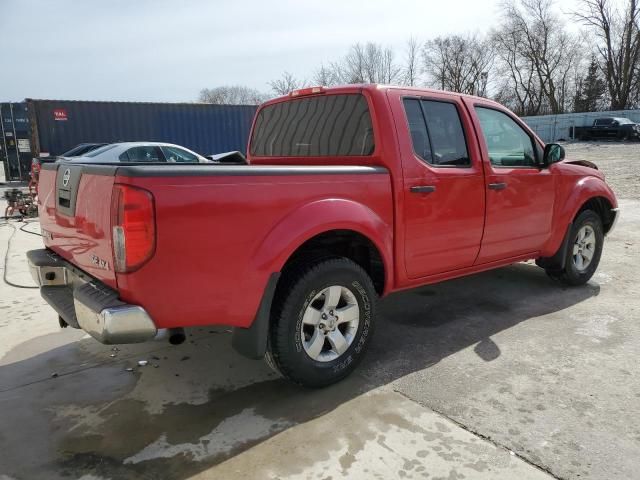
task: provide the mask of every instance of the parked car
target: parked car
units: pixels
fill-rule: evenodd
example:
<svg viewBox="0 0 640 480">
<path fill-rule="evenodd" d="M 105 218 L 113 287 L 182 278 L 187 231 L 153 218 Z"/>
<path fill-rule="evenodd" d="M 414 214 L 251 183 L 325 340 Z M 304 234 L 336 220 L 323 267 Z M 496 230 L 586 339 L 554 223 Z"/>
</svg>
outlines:
<svg viewBox="0 0 640 480">
<path fill-rule="evenodd" d="M 209 163 L 210 161 L 204 157 L 182 146 L 167 143 L 153 142 L 123 142 L 109 144 L 88 153 L 82 156 L 73 158 L 73 162 L 94 163 L 111 163 L 116 162 L 139 163 L 163 163 L 167 162 L 174 163 Z"/>
<path fill-rule="evenodd" d="M 243 153 L 238 151 L 232 151 L 216 154 L 211 154 L 206 156 L 207 159 L 215 163 L 227 165 L 247 165 L 247 160 Z"/>
<path fill-rule="evenodd" d="M 602 117 L 594 120 L 593 125 L 585 127 L 573 127 L 573 137 L 581 140 L 598 139 L 616 139 L 621 140 L 640 139 L 640 125 L 626 118 L 616 117 Z"/>
<path fill-rule="evenodd" d="M 57 159 L 64 158 L 71 158 L 81 156 L 108 144 L 106 143 L 82 143 L 56 157 L 52 157 Z"/>
<path fill-rule="evenodd" d="M 58 156 L 35 157 L 32 159 L 30 176 L 29 189 L 37 193 L 40 169 L 43 163 L 51 163 L 59 160 L 60 159 L 68 159 L 88 153 L 107 144 L 105 143 L 82 143 L 65 152 Z"/>
<path fill-rule="evenodd" d="M 44 166 L 41 176 L 40 217 L 45 248 L 28 252 L 30 268 L 42 294 L 60 316 L 61 325 L 81 328 L 105 344 L 142 342 L 155 337 L 159 329 L 169 329 L 169 340 L 177 344 L 185 339 L 183 328 L 216 324 L 233 326 L 233 347 L 250 358 L 265 358 L 277 371 L 297 384 L 318 387 L 336 382 L 354 370 L 371 341 L 377 317 L 377 299 L 391 293 L 533 259 L 554 279 L 568 285 L 582 285 L 592 277 L 600 261 L 605 235 L 611 232 L 619 214 L 615 195 L 593 163 L 566 160 L 560 144 L 544 144 L 514 113 L 488 99 L 432 90 L 368 85 L 304 89 L 263 104 L 256 113 L 248 149 L 249 165 L 95 165 L 73 161 Z"/>
</svg>

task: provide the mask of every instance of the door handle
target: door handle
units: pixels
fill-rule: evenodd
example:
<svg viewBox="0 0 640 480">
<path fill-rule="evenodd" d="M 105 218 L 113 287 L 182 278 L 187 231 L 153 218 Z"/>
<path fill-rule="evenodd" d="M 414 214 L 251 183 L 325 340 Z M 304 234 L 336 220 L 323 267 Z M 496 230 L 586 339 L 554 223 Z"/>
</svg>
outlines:
<svg viewBox="0 0 640 480">
<path fill-rule="evenodd" d="M 435 191 L 437 187 L 433 186 L 426 185 L 424 186 L 414 186 L 410 187 L 410 192 L 413 193 L 430 193 Z"/>
<path fill-rule="evenodd" d="M 506 188 L 507 187 L 507 183 L 503 182 L 499 183 L 492 183 L 488 184 L 488 188 L 492 190 L 502 190 Z"/>
</svg>

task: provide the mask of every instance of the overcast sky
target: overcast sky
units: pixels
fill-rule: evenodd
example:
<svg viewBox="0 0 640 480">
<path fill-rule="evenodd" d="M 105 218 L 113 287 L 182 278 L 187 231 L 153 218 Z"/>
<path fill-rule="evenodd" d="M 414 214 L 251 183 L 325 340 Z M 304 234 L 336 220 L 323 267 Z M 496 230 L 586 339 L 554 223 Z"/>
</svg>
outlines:
<svg viewBox="0 0 640 480">
<path fill-rule="evenodd" d="M 395 48 L 399 56 L 411 34 L 422 41 L 439 35 L 469 31 L 484 31 L 494 24 L 499 13 L 498 0 L 373 0 L 363 1 L 341 0 L 304 1 L 284 0 L 137 0 L 0 0 L 0 30 L 3 41 L 3 51 L 0 72 L 0 101 L 18 101 L 27 98 L 147 101 L 195 101 L 200 89 L 228 84 L 242 84 L 264 91 L 269 91 L 268 81 L 278 77 L 286 70 L 300 77 L 309 77 L 321 63 L 334 60 L 345 54 L 352 43 L 373 41 Z"/>
</svg>

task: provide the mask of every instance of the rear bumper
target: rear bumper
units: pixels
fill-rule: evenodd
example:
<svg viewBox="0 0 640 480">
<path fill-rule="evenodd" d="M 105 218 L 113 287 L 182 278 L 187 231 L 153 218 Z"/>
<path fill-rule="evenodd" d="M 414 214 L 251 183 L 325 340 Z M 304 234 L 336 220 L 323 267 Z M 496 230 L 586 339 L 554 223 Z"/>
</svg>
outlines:
<svg viewBox="0 0 640 480">
<path fill-rule="evenodd" d="M 78 269 L 49 249 L 31 250 L 27 254 L 30 271 L 35 282 L 39 285 L 42 296 L 56 311 L 67 324 L 75 328 L 81 328 L 103 344 L 120 344 L 144 342 L 153 338 L 157 333 L 157 329 L 152 319 L 142 307 L 125 303 L 120 300 L 116 291 Z"/>
</svg>

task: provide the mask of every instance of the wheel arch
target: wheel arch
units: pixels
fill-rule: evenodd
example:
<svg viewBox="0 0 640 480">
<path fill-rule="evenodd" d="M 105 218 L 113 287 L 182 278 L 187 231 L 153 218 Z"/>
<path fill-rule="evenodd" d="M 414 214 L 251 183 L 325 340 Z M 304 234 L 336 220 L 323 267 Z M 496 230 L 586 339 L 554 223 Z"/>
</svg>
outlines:
<svg viewBox="0 0 640 480">
<path fill-rule="evenodd" d="M 362 203 L 347 199 L 326 199 L 307 204 L 297 209 L 285 217 L 269 232 L 252 257 L 251 266 L 257 270 L 269 273 L 283 271 L 290 263 L 310 256 L 326 254 L 344 256 L 351 259 L 360 265 L 371 275 L 379 295 L 386 293 L 392 286 L 392 251 L 392 222 L 386 222 L 378 214 Z"/>
<path fill-rule="evenodd" d="M 601 220 L 603 227 L 603 231 L 605 235 L 610 231 L 614 223 L 616 215 L 613 210 L 614 206 L 609 199 L 603 196 L 594 196 L 584 201 L 573 217 L 573 220 L 584 211 L 587 210 L 591 210 L 597 213 Z"/>
<path fill-rule="evenodd" d="M 618 207 L 615 195 L 611 189 L 602 179 L 595 176 L 588 176 L 580 178 L 569 186 L 562 187 L 564 191 L 568 192 L 565 197 L 558 200 L 560 206 L 556 212 L 554 219 L 554 231 L 541 253 L 542 258 L 553 257 L 563 246 L 565 242 L 565 237 L 568 233 L 575 218 L 586 209 L 594 209 L 602 219 L 603 227 L 605 234 L 610 231 L 615 223 L 617 215 L 614 210 Z"/>
</svg>

